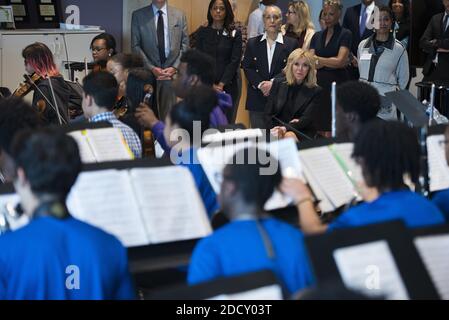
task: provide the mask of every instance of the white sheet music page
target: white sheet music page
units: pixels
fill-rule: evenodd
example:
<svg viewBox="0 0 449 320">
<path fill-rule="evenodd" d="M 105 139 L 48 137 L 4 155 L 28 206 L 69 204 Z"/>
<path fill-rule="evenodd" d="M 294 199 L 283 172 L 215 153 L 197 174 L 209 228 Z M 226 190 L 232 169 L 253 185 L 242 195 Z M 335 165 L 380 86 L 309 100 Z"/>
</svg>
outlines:
<svg viewBox="0 0 449 320">
<path fill-rule="evenodd" d="M 449 244 L 449 235 L 440 235 L 419 237 L 414 240 L 414 242 L 430 276 L 441 298 L 445 300 L 449 300 L 449 250 L 448 252 Z"/>
<path fill-rule="evenodd" d="M 263 301 L 272 300 L 283 300 L 282 290 L 279 285 L 273 285 L 269 286 L 263 287 L 244 292 L 233 294 L 221 295 L 214 297 L 208 300 L 214 300 L 223 301 L 227 300 L 234 301 L 242 301 L 246 300 L 251 301 L 259 300 Z"/>
<path fill-rule="evenodd" d="M 15 210 L 16 206 L 20 203 L 20 198 L 15 192 L 10 194 L 0 194 L 0 211 L 9 212 L 15 214 Z M 24 214 L 19 218 L 14 218 L 14 216 L 6 214 L 6 218 L 10 228 L 14 231 L 28 224 L 29 220 L 28 216 Z M 2 216 L 0 216 L 0 219 L 2 219 Z"/>
<path fill-rule="evenodd" d="M 68 136 L 69 135 L 74 138 L 78 145 L 79 150 L 81 159 L 83 163 L 96 163 L 97 161 L 93 152 L 92 148 L 89 143 L 86 135 L 87 131 L 83 130 L 85 131 L 77 131 L 68 133 Z"/>
<path fill-rule="evenodd" d="M 352 157 L 354 147 L 354 143 L 342 143 L 334 145 L 335 149 L 346 165 L 348 170 L 348 175 L 352 178 L 356 185 L 360 185 L 364 180 L 361 168 Z M 359 196 L 358 199 L 360 201 L 363 199 Z"/>
<path fill-rule="evenodd" d="M 405 300 L 409 299 L 407 291 L 388 244 L 385 240 L 342 248 L 334 251 L 333 255 L 339 271 L 345 285 L 349 288 L 363 293 L 369 296 L 384 296 L 390 300 Z"/>
<path fill-rule="evenodd" d="M 129 178 L 128 170 L 102 170 L 101 171 L 87 172 L 81 173 L 69 196 L 67 203 L 68 208 L 72 215 L 80 220 L 96 226 L 115 236 L 127 247 L 141 246 L 149 244 L 149 240 L 146 234 L 145 230 Z"/>
<path fill-rule="evenodd" d="M 308 176 L 313 176 L 313 180 L 309 182 L 313 190 L 320 189 L 330 201 L 334 209 L 343 206 L 352 200 L 355 195 L 353 185 L 327 146 L 323 147 L 315 148 L 310 149 L 300 150 L 299 154 L 302 165 L 307 168 Z M 323 199 L 318 199 L 322 201 Z"/>
<path fill-rule="evenodd" d="M 444 135 L 436 135 L 427 137 L 428 164 L 429 168 L 430 190 L 432 192 L 444 190 L 449 188 L 449 167 L 446 160 L 445 155 L 444 147 L 440 145 L 439 141 L 444 141 L 445 138 Z"/>
<path fill-rule="evenodd" d="M 179 166 L 171 166 L 167 167 L 147 168 L 132 169 L 130 173 L 132 180 L 133 187 L 148 236 L 150 243 L 161 243 L 185 240 L 202 238 L 210 234 L 212 231 L 205 208 L 192 176 L 190 172 L 187 168 Z"/>
<path fill-rule="evenodd" d="M 102 129 L 87 130 L 87 134 L 88 140 L 93 150 L 95 156 L 98 162 L 119 161 L 128 160 L 132 160 L 134 157 L 127 144 L 119 128 L 100 128 Z"/>
</svg>

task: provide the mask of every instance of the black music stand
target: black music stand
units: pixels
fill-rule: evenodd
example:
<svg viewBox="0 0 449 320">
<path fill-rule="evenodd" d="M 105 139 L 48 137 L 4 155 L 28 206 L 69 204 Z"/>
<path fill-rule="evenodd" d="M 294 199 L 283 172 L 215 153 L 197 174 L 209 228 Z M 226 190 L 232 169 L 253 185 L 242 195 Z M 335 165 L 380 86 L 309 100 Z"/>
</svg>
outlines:
<svg viewBox="0 0 449 320">
<path fill-rule="evenodd" d="M 414 127 L 422 127 L 427 126 L 429 122 L 429 118 L 426 113 L 426 107 L 412 95 L 409 91 L 405 90 L 389 92 L 388 91 L 385 95 L 388 100 L 391 101 L 404 116 L 407 121 Z"/>
<path fill-rule="evenodd" d="M 340 230 L 334 231 L 323 235 L 306 237 L 305 240 L 311 262 L 318 284 L 333 283 L 343 284 L 343 280 L 334 257 L 334 253 L 337 249 L 369 243 L 381 240 L 386 240 L 393 255 L 395 262 L 408 293 L 409 299 L 439 299 L 439 296 L 423 263 L 413 243 L 410 231 L 405 226 L 402 221 L 387 222 L 389 223 L 370 225 L 364 227 Z"/>
</svg>

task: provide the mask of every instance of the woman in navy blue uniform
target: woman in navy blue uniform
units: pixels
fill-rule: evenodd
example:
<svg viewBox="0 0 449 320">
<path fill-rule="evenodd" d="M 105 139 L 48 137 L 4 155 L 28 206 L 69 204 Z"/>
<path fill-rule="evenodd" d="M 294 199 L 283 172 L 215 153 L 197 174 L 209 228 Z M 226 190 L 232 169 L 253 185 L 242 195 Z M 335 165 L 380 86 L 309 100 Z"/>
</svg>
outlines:
<svg viewBox="0 0 449 320">
<path fill-rule="evenodd" d="M 12 157 L 16 165 L 14 184 L 17 193 L 20 197 L 22 207 L 31 220 L 29 224 L 18 230 L 0 236 L 0 300 L 88 300 L 135 299 L 135 294 L 128 269 L 127 251 L 115 237 L 72 217 L 65 206 L 65 200 L 81 169 L 82 165 L 77 145 L 73 139 L 62 132 L 47 129 L 42 131 L 21 133 L 16 139 L 12 149 Z"/>
<path fill-rule="evenodd" d="M 288 57 L 298 46 L 298 42 L 294 39 L 282 35 L 281 29 L 282 23 L 282 12 L 277 6 L 267 6 L 263 16 L 265 28 L 265 33 L 257 37 L 249 39 L 247 45 L 242 64 L 244 71 L 248 81 L 246 108 L 250 114 L 250 120 L 252 128 L 266 128 L 265 107 L 273 84 L 273 80 L 277 77 L 282 76 L 282 71 L 286 65 Z"/>
<path fill-rule="evenodd" d="M 321 224 L 313 205 L 313 199 L 310 191 L 300 180 L 288 179 L 284 182 L 282 189 L 296 200 L 298 209 L 300 213 L 300 223 L 304 232 L 311 233 L 316 233 L 343 228 L 355 227 L 395 220 L 401 220 L 410 228 L 415 228 L 444 224 L 444 218 L 441 212 L 433 203 L 409 189 L 404 180 L 408 180 L 416 185 L 419 179 L 420 161 L 420 150 L 417 136 L 412 129 L 401 123 L 380 121 L 367 123 L 356 138 L 353 153 L 353 157 L 361 167 L 364 181 L 360 189 L 365 202 L 345 212 L 328 225 Z"/>
<path fill-rule="evenodd" d="M 264 270 L 272 270 L 289 293 L 294 293 L 313 284 L 313 280 L 301 232 L 292 226 L 268 215 L 263 209 L 266 202 L 280 184 L 282 179 L 277 161 L 264 151 L 251 148 L 239 151 L 233 158 L 231 163 L 226 166 L 223 172 L 223 179 L 219 198 L 222 209 L 231 222 L 217 230 L 210 236 L 201 240 L 197 245 L 192 256 L 188 274 L 188 283 L 193 284 L 205 282 L 218 278 L 232 276 Z M 265 174 L 261 174 L 265 170 L 273 170 Z"/>
<path fill-rule="evenodd" d="M 214 86 L 217 91 L 222 92 L 226 92 L 231 95 L 234 107 L 226 110 L 226 115 L 229 123 L 234 123 L 237 112 L 237 107 L 236 102 L 239 95 L 237 79 L 237 72 L 240 72 L 240 64 L 242 57 L 242 33 L 234 27 L 234 14 L 229 0 L 213 0 L 209 3 L 207 19 L 208 21 L 208 26 L 201 26 L 196 33 L 196 49 L 205 53 L 212 57 L 215 63 L 215 81 Z"/>
</svg>

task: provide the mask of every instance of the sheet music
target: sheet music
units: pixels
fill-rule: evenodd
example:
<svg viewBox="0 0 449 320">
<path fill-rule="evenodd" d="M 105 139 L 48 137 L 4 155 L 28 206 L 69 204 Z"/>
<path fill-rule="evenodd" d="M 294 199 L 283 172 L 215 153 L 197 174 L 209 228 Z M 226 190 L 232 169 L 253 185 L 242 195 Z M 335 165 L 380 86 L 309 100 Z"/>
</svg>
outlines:
<svg viewBox="0 0 449 320">
<path fill-rule="evenodd" d="M 250 301 L 259 300 L 265 301 L 264 300 L 283 300 L 282 289 L 277 285 L 268 286 L 248 291 L 234 294 L 222 295 L 217 296 L 208 300 L 218 300 L 225 301 L 223 300 L 240 301 L 246 300 Z"/>
<path fill-rule="evenodd" d="M 159 243 L 202 238 L 210 234 L 212 231 L 204 206 L 190 171 L 186 168 L 178 166 L 165 167 L 134 169 L 130 171 L 133 187 L 148 236 L 150 243 Z"/>
<path fill-rule="evenodd" d="M 444 147 L 439 145 L 439 142 L 445 139 L 444 135 L 434 135 L 427 138 L 428 164 L 429 168 L 430 190 L 432 192 L 444 190 L 449 188 L 449 167 L 446 160 Z"/>
<path fill-rule="evenodd" d="M 85 133 L 87 131 L 74 131 L 76 132 L 71 132 L 67 134 L 74 138 L 78 145 L 79 150 L 81 159 L 83 163 L 96 163 L 97 161 L 94 154 L 92 149 L 88 142 L 87 137 L 83 132 Z"/>
<path fill-rule="evenodd" d="M 302 167 L 305 178 L 305 179 L 309 184 L 313 191 L 315 198 L 319 200 L 319 206 L 322 212 L 326 213 L 334 211 L 336 209 L 332 203 L 329 197 L 325 194 L 320 186 L 320 184 L 314 177 L 314 176 L 310 170 L 304 162 Z"/>
<path fill-rule="evenodd" d="M 87 172 L 81 173 L 70 193 L 67 202 L 68 209 L 74 217 L 98 227 L 115 236 L 127 247 L 141 246 L 149 243 L 133 191 L 127 171 L 109 170 L 101 170 L 103 171 Z"/>
<path fill-rule="evenodd" d="M 333 207 L 333 210 L 346 204 L 354 198 L 355 194 L 354 186 L 350 181 L 327 146 L 323 147 L 315 148 L 304 150 L 299 152 L 301 162 L 304 168 L 307 168 L 308 176 L 313 176 L 313 179 L 309 183 L 314 191 L 320 188 Z M 326 199 L 318 199 L 324 202 Z M 321 209 L 325 212 L 329 212 L 327 210 Z M 329 205 L 325 204 L 326 208 Z"/>
<path fill-rule="evenodd" d="M 369 296 L 384 296 L 390 300 L 409 300 L 407 291 L 396 264 L 388 244 L 385 240 L 352 246 L 335 250 L 333 255 L 341 276 L 346 287 L 359 291 Z"/>
<path fill-rule="evenodd" d="M 220 194 L 222 172 L 224 168 L 231 160 L 235 153 L 247 147 L 257 147 L 261 150 L 269 150 L 270 155 L 278 159 L 282 175 L 285 177 L 298 177 L 305 180 L 300 162 L 296 145 L 293 139 L 284 139 L 271 142 L 270 144 L 262 143 L 258 143 L 251 141 L 241 142 L 218 147 L 206 147 L 198 150 L 198 158 L 216 194 Z M 269 211 L 286 207 L 292 203 L 293 200 L 278 191 L 275 191 L 273 195 L 267 202 L 265 206 L 265 210 Z"/>
<path fill-rule="evenodd" d="M 87 137 L 90 144 L 92 148 L 94 154 L 98 162 L 117 161 L 128 160 L 132 160 L 134 157 L 127 144 L 119 128 L 100 128 L 102 129 L 87 130 Z"/>
<path fill-rule="evenodd" d="M 361 169 L 361 168 L 352 157 L 353 150 L 354 148 L 354 144 L 352 143 L 342 143 L 340 144 L 336 144 L 334 145 L 335 149 L 346 165 L 349 170 L 349 174 L 357 185 L 361 185 L 359 184 L 364 181 L 363 175 Z M 359 196 L 358 200 L 362 200 Z"/>
<path fill-rule="evenodd" d="M 449 300 L 449 250 L 448 252 L 449 244 L 449 235 L 445 235 L 431 236 L 419 237 L 414 240 L 414 242 L 430 276 L 441 298 L 445 300 Z"/>
</svg>

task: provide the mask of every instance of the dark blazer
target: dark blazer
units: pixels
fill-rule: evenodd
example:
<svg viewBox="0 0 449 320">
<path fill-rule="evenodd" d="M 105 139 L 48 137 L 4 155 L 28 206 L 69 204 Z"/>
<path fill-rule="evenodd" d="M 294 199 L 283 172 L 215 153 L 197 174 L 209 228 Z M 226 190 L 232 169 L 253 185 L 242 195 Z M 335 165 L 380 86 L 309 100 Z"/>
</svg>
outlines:
<svg viewBox="0 0 449 320">
<path fill-rule="evenodd" d="M 270 73 L 268 70 L 268 61 L 266 40 L 262 41 L 261 40 L 263 36 L 261 34 L 260 36 L 249 39 L 247 45 L 242 65 L 243 68 L 248 81 L 247 94 L 246 109 L 250 111 L 263 112 L 268 99 L 263 96 L 262 92 L 258 89 L 258 85 L 263 81 L 268 81 L 281 75 L 283 70 L 285 67 L 290 53 L 296 49 L 299 43 L 294 39 L 283 36 L 284 45 L 277 42 L 273 58 Z"/>
<path fill-rule="evenodd" d="M 288 100 L 289 86 L 286 81 L 285 77 L 274 79 L 272 90 L 266 106 L 265 112 L 267 116 L 267 127 L 270 128 L 283 125 L 272 118 L 275 117 L 287 123 L 294 119 L 299 119 L 300 121 L 291 125 L 296 129 L 301 131 L 309 135 L 313 135 L 316 131 L 314 127 L 314 120 L 317 107 L 320 102 L 320 97 L 322 90 L 322 88 L 318 86 L 311 88 L 304 85 L 298 88 L 299 90 L 293 105 L 293 109 L 287 113 L 291 115 L 291 119 L 282 119 L 282 115 L 285 111 L 284 108 L 288 107 Z"/>
<path fill-rule="evenodd" d="M 343 21 L 343 27 L 350 30 L 352 33 L 352 45 L 351 52 L 356 58 L 357 56 L 358 47 L 361 41 L 367 38 L 375 32 L 366 28 L 362 37 L 360 37 L 360 16 L 361 12 L 362 4 L 357 5 L 347 9 Z"/>
<path fill-rule="evenodd" d="M 440 13 L 433 16 L 428 25 L 423 35 L 420 40 L 420 46 L 428 55 L 425 63 L 423 69 L 423 74 L 427 76 L 431 73 L 433 65 L 433 61 L 437 53 L 437 48 L 449 49 L 449 27 L 443 34 L 443 21 L 444 13 Z M 446 79 L 449 79 L 447 70 L 449 70 L 449 53 L 440 53 L 438 57 L 439 62 L 437 68 L 442 70 L 441 75 L 442 76 L 446 75 Z M 429 42 L 434 39 L 439 40 L 435 47 Z"/>
<path fill-rule="evenodd" d="M 221 35 L 217 35 L 217 31 L 211 27 L 205 27 L 201 26 L 196 33 L 196 49 L 209 55 L 215 60 L 215 71 L 216 75 L 215 82 L 217 84 L 221 82 L 228 85 L 235 81 L 242 57 L 242 36 L 240 30 L 224 31 Z"/>
<path fill-rule="evenodd" d="M 168 21 L 170 45 L 170 52 L 164 64 L 161 63 L 159 55 L 157 39 L 157 34 L 155 22 L 156 17 L 154 15 L 152 5 L 133 11 L 132 17 L 131 30 L 131 45 L 133 53 L 140 55 L 143 59 L 147 67 L 151 69 L 155 67 L 165 68 L 172 67 L 179 68 L 181 54 L 189 48 L 189 41 L 186 15 L 181 11 L 171 6 L 167 6 Z"/>
</svg>

